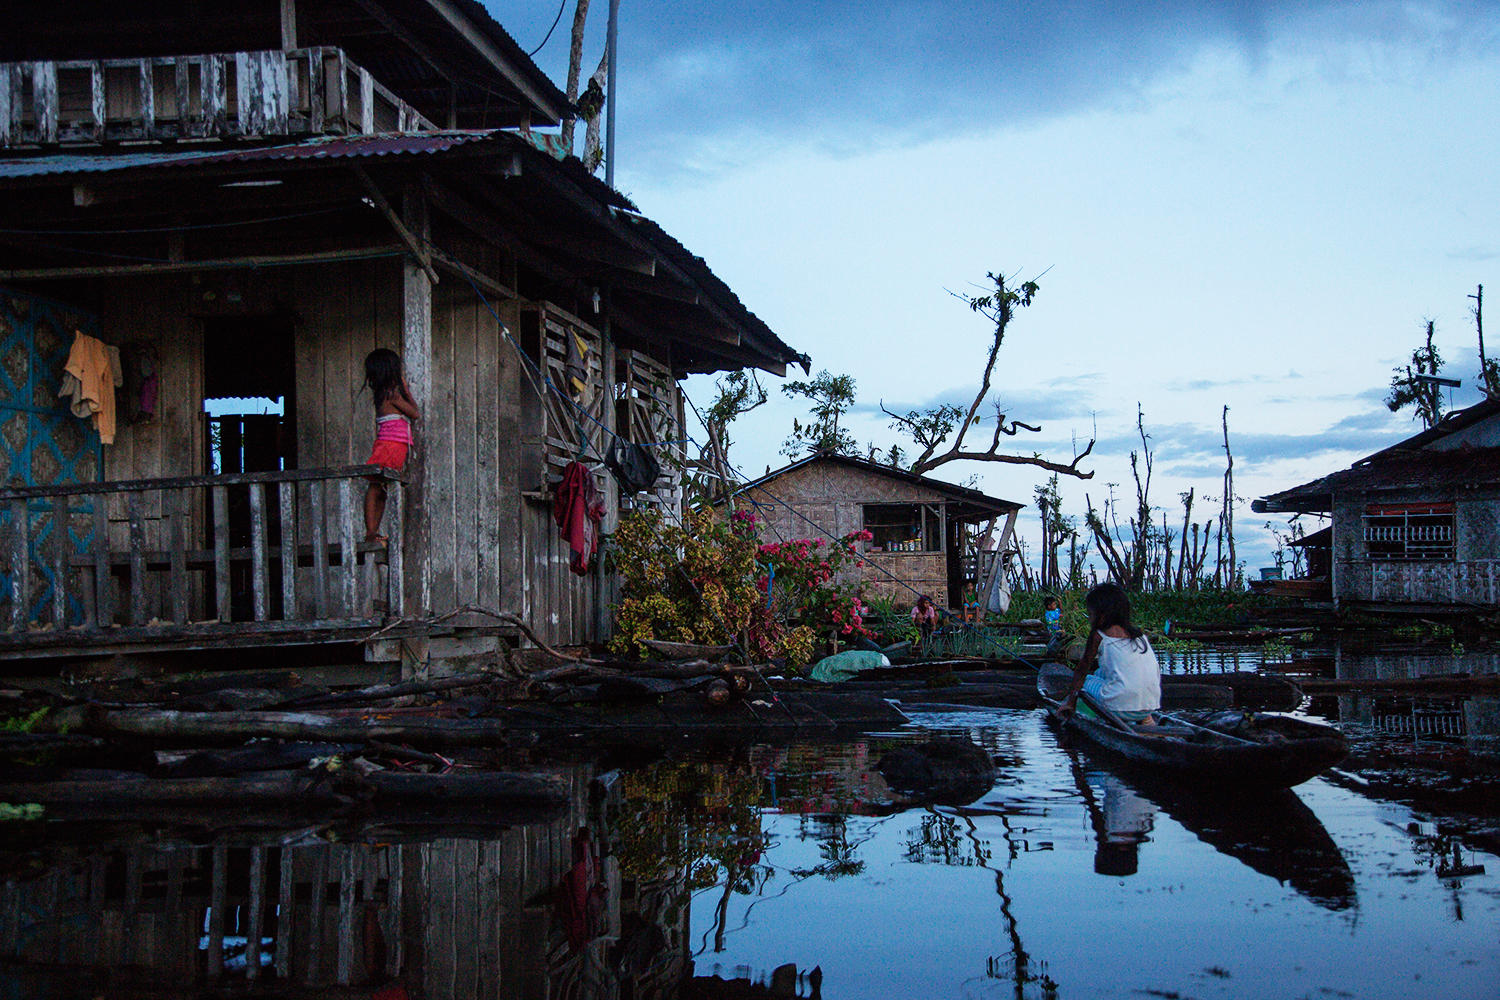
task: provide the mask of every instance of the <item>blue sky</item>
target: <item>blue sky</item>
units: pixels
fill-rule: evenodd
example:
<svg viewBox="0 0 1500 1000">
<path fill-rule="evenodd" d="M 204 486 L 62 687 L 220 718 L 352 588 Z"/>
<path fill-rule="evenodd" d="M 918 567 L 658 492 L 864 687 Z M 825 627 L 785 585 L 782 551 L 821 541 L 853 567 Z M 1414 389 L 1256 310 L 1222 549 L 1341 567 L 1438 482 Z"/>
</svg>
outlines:
<svg viewBox="0 0 1500 1000">
<path fill-rule="evenodd" d="M 1061 481 L 1066 510 L 1081 513 L 1085 495 L 1128 494 L 1137 402 L 1157 453 L 1153 501 L 1180 522 L 1179 492 L 1218 495 L 1223 468 L 1221 408 L 1228 404 L 1242 550 L 1251 569 L 1270 564 L 1270 542 L 1248 500 L 1315 478 L 1421 428 L 1380 405 L 1392 374 L 1434 319 L 1448 374 L 1466 380 L 1451 402 L 1471 404 L 1477 363 L 1469 294 L 1491 285 L 1491 352 L 1500 345 L 1500 3 L 1096 3 L 680 4 L 622 0 L 617 185 L 710 265 L 784 339 L 825 368 L 858 379 L 860 404 L 850 423 L 860 441 L 895 442 L 877 404 L 900 410 L 971 398 L 987 347 L 988 329 L 949 293 L 978 291 L 987 270 L 1040 278 L 1041 295 L 1012 325 L 994 382 L 1010 416 L 1044 427 L 1017 447 L 1064 460 L 1098 428 L 1090 482 Z M 777 450 L 799 408 L 779 395 L 737 427 L 735 457 L 752 475 L 784 461 Z M 965 464 L 939 474 L 1029 504 L 1040 470 Z M 539 44 L 558 7 L 532 2 L 489 5 L 525 49 Z M 563 81 L 572 3 L 537 62 Z M 591 71 L 601 53 L 607 1 L 594 0 L 584 64 Z M 687 388 L 699 403 L 712 396 L 711 380 L 694 379 Z"/>
</svg>

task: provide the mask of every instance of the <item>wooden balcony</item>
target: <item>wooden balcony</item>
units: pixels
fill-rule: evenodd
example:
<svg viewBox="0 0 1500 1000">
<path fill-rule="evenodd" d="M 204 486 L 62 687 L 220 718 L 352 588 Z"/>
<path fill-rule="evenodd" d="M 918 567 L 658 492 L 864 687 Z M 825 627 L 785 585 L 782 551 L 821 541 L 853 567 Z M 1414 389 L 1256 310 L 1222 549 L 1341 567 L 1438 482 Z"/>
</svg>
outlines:
<svg viewBox="0 0 1500 1000">
<path fill-rule="evenodd" d="M 0 63 L 0 148 L 41 147 L 125 142 L 368 134 L 436 130 L 434 125 L 334 47 L 319 47 L 285 51 L 277 50 L 151 58 Z"/>
<path fill-rule="evenodd" d="M 374 465 L 342 468 L 17 488 L 0 491 L 0 650 L 98 648 L 165 637 L 234 645 L 264 633 L 328 632 L 375 627 L 402 610 L 401 478 Z M 363 542 L 362 502 L 367 475 L 388 480 L 388 504 L 383 524 L 388 544 Z"/>
</svg>

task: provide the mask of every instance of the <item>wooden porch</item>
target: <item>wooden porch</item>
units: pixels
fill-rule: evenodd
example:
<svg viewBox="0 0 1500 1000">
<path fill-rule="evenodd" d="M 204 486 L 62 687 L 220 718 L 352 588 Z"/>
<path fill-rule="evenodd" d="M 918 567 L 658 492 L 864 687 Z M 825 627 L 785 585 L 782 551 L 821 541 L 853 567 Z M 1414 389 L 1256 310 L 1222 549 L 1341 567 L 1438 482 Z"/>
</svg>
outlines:
<svg viewBox="0 0 1500 1000">
<path fill-rule="evenodd" d="M 15 488 L 0 493 L 0 654 L 53 651 L 60 654 L 159 640 L 235 645 L 292 640 L 293 636 L 331 639 L 379 626 L 403 610 L 402 477 L 378 466 L 349 467 Z M 367 476 L 387 482 L 388 504 L 382 528 L 390 537 L 386 544 L 363 541 L 362 501 Z"/>
<path fill-rule="evenodd" d="M 0 63 L 0 148 L 88 144 L 130 141 L 313 136 L 432 131 L 437 127 L 335 47 L 313 47 L 284 51 L 274 50 L 144 58 Z"/>
</svg>

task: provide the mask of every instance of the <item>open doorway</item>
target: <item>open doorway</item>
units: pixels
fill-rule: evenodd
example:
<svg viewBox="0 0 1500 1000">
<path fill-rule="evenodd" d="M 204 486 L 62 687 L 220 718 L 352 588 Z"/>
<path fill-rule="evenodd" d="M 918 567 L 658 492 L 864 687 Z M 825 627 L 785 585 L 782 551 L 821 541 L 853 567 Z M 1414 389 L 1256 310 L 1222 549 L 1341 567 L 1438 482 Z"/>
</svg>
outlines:
<svg viewBox="0 0 1500 1000">
<path fill-rule="evenodd" d="M 205 317 L 204 322 L 204 418 L 207 424 L 205 467 L 211 475 L 284 471 L 296 468 L 294 319 L 290 312 L 258 315 Z M 227 523 L 230 548 L 245 548 L 251 544 L 251 518 L 250 485 L 231 485 L 227 492 Z M 231 601 L 234 620 L 253 618 L 251 566 L 238 562 L 231 567 Z M 273 486 L 265 490 L 268 545 L 281 545 L 280 492 Z M 282 560 L 272 560 L 270 592 L 273 606 L 279 598 Z M 207 527 L 208 545 L 215 544 L 215 529 L 211 518 Z M 270 608 L 271 618 L 282 617 L 282 608 Z"/>
</svg>

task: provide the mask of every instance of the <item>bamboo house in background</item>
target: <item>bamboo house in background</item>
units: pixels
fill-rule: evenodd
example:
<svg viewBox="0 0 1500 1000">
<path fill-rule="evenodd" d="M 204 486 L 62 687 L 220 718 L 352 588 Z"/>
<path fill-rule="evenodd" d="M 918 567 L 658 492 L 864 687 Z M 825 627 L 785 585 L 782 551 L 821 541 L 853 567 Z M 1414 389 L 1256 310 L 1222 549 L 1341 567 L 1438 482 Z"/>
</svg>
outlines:
<svg viewBox="0 0 1500 1000">
<path fill-rule="evenodd" d="M 555 485 L 571 462 L 586 463 L 609 531 L 621 505 L 678 505 L 684 376 L 750 367 L 780 374 L 799 357 L 694 256 L 537 128 L 556 125 L 574 109 L 509 36 L 474 0 L 265 0 L 229 5 L 56 2 L 14 17 L 0 42 L 0 434 L 6 478 L 0 496 L 0 659 L 339 644 L 340 654 L 422 668 L 429 660 L 491 654 L 526 628 L 547 643 L 591 642 L 607 633 L 610 585 L 597 561 L 581 576 L 555 522 Z M 361 360 L 377 346 L 399 354 L 422 415 L 406 470 L 390 479 L 389 546 L 365 542 L 360 510 L 374 426 Z M 113 420 L 88 399 L 58 398 L 74 349 L 97 343 L 111 360 Z M 663 472 L 623 490 L 600 460 L 647 446 Z M 467 610 L 471 606 L 515 616 L 512 623 Z"/>
<path fill-rule="evenodd" d="M 1500 606 L 1500 400 L 1489 400 L 1445 416 L 1436 426 L 1312 482 L 1252 502 L 1256 513 L 1313 513 L 1332 517 L 1329 535 L 1307 536 L 1327 552 L 1310 567 L 1327 571 L 1333 599 L 1340 605 L 1357 604 L 1375 609 L 1443 611 L 1468 606 Z"/>
<path fill-rule="evenodd" d="M 759 529 L 762 544 L 805 538 L 837 538 L 865 529 L 873 535 L 863 546 L 862 582 L 867 596 L 883 596 L 908 605 L 925 592 L 941 607 L 960 608 L 966 590 L 973 589 L 982 606 L 999 610 L 1008 603 L 1007 566 L 1015 551 L 1015 520 L 1023 505 L 863 459 L 829 453 L 818 453 L 769 473 L 735 492 L 736 503 L 752 505 L 760 518 Z"/>
</svg>

